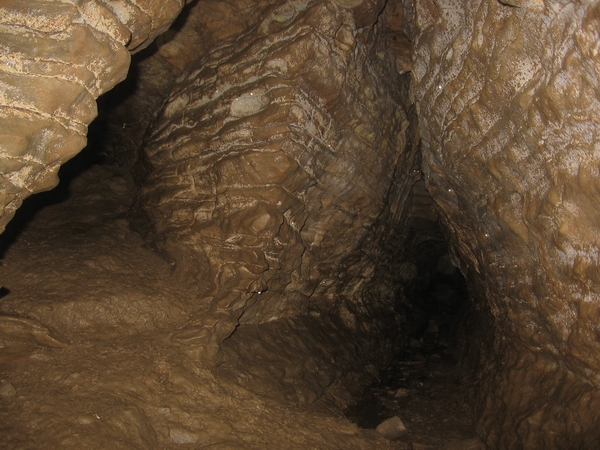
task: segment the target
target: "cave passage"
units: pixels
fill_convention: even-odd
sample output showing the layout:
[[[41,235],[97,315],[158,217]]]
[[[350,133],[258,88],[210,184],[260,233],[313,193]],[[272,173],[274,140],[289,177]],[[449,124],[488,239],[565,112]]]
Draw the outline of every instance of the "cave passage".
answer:
[[[432,199],[421,181],[414,185],[407,243],[403,261],[399,265],[406,281],[400,288],[397,312],[406,318],[406,325],[402,332],[408,345],[398,345],[393,352],[393,356],[378,372],[371,386],[367,387],[360,398],[345,410],[346,416],[362,428],[375,429],[384,421],[395,416],[400,417],[418,441],[437,447],[445,438],[468,439],[473,435],[473,417],[466,400],[469,381],[469,371],[458,364],[464,352],[460,347],[470,344],[462,326],[471,303],[466,282],[459,270],[452,262],[445,236],[440,226]]]
[[[123,227],[113,228],[113,224],[126,218],[136,188],[126,170],[106,163],[100,154],[101,145],[91,145],[61,169],[61,184],[54,190],[28,199],[0,238],[5,267],[17,266],[7,272],[3,312],[26,317],[42,317],[48,323],[48,311],[63,308],[63,326],[80,335],[87,328],[94,333],[87,339],[121,340],[117,327],[140,327],[136,314],[145,315],[147,305],[134,290],[144,283],[146,291],[159,292],[172,283],[171,266],[152,253],[139,237],[126,239],[136,241],[137,250],[128,246],[125,251],[115,252],[113,245],[121,246]],[[398,284],[394,312],[402,322],[401,329],[386,330],[395,345],[390,346],[381,366],[363,365],[362,358],[352,365],[367,384],[362,393],[353,391],[343,414],[362,429],[374,429],[390,417],[400,416],[408,430],[396,443],[414,442],[436,448],[444,442],[471,438],[474,434],[470,410],[466,402],[467,373],[457,365],[465,340],[458,338],[463,313],[470,307],[465,280],[452,262],[433,202],[421,180],[413,186],[408,229],[399,231],[408,236],[401,252],[403,258],[394,265],[402,273],[403,286]],[[277,361],[278,353],[299,350],[306,333],[323,332],[322,326],[310,321],[291,322],[294,332],[287,327],[274,331],[265,326],[254,332],[249,325],[236,331],[238,347],[223,346],[224,357],[215,373],[226,379],[231,379],[259,393],[273,397],[276,390],[264,387],[278,379],[278,370],[294,370],[295,361]],[[90,302],[80,300],[93,285],[114,283],[114,293],[122,304],[113,311],[108,305],[90,307]],[[285,399],[309,405],[318,398],[309,392],[304,399],[284,384]],[[90,136],[106,135],[106,121],[99,120]],[[368,335],[345,335],[346,340],[381,340]],[[78,269],[81,264],[106,273],[95,275]],[[147,255],[145,267],[137,267],[140,248]],[[192,302],[195,294],[184,290],[177,293]],[[146,340],[153,329],[142,326],[140,331]],[[144,281],[138,279],[144,270],[154,273]],[[162,302],[162,316],[174,305]],[[14,284],[11,280],[24,276],[28,281]],[[101,290],[96,300],[100,305],[106,293]],[[129,312],[118,319],[120,307]],[[120,376],[137,376],[125,370]],[[79,284],[81,289],[73,290],[72,283]],[[156,259],[148,266],[149,255]],[[117,274],[118,267],[129,269]],[[122,293],[123,282],[129,289]],[[25,248],[25,255],[18,254]]]
[[[312,309],[307,318],[293,318],[258,324],[240,324],[221,346],[221,358],[213,372],[222,380],[230,380],[264,397],[332,413],[335,404],[347,404],[345,415],[364,429],[372,429],[393,415],[400,415],[409,431],[399,442],[414,442],[433,447],[453,439],[469,439],[474,433],[464,398],[464,381],[457,366],[456,335],[468,295],[463,277],[452,263],[432,200],[420,179],[411,188],[408,226],[392,233],[403,236],[403,249],[391,251],[403,257],[393,263],[403,284],[393,286],[392,323],[400,323],[398,328],[343,333],[343,348],[355,349],[357,360],[350,354],[341,359],[357,381],[352,390],[322,396],[324,389],[343,374],[329,367],[315,372],[330,352],[329,327],[338,320],[321,322],[324,310]],[[171,329],[182,329],[186,317],[199,315],[197,286],[186,287],[186,280],[173,276],[173,265],[147,245],[128,225],[137,190],[130,172],[135,157],[115,150],[114,143],[127,137],[126,133],[112,134],[120,119],[109,116],[136,88],[137,68],[119,90],[107,94],[100,100],[100,115],[89,131],[90,146],[61,168],[59,186],[51,191],[27,199],[1,237],[6,294],[2,300],[2,312],[12,316],[33,318],[53,327],[44,329],[49,338],[64,343],[84,339],[98,341],[106,358],[88,360],[88,373],[81,375],[91,383],[99,364],[114,364],[110,356],[117,348],[135,350],[143,342],[160,339]],[[358,349],[362,346],[378,345],[386,341],[385,352],[368,365]],[[111,373],[111,379],[137,377],[147,361],[135,361],[130,368]],[[171,443],[184,443],[195,438],[173,426],[169,427]],[[21,341],[23,355],[31,351],[27,344],[40,344],[33,329]],[[67,359],[69,368],[87,353],[79,348]],[[58,405],[67,399],[56,391],[46,401]],[[145,444],[156,442],[155,433],[134,438]],[[181,365],[173,364],[171,369],[160,369],[167,381]],[[297,352],[304,358],[309,354],[309,366],[288,354]],[[20,410],[22,421],[31,420],[32,411]],[[127,407],[115,416],[121,422],[131,409]],[[86,425],[87,417],[81,410],[75,420]],[[136,426],[149,420],[144,414],[132,422]],[[52,368],[58,378],[65,376],[59,367]],[[78,395],[87,399],[93,393],[84,391]],[[105,430],[107,440],[115,431]],[[142,62],[148,56],[137,57]]]
[[[600,315],[599,150],[600,105],[599,16],[597,2],[541,0],[164,0],[67,1],[15,0],[0,8],[2,63],[0,73],[0,231],[9,226],[0,238],[0,439],[6,448],[127,449],[231,448],[260,449],[596,449],[600,440]],[[53,190],[60,166],[63,183]]]
[[[446,241],[437,223],[434,211],[423,205],[424,191],[421,200],[411,228],[407,260],[400,265],[407,281],[397,307],[397,313],[406,318],[406,328],[400,331],[404,338],[394,337],[398,345],[393,348],[384,367],[372,368],[365,375],[374,382],[346,411],[346,416],[363,428],[372,429],[393,415],[400,415],[411,432],[410,437],[413,441],[434,446],[450,438],[470,438],[473,433],[469,412],[464,399],[464,373],[457,369],[456,333],[461,319],[460,314],[468,303],[465,282],[446,252]],[[61,266],[60,257],[76,259],[90,252],[70,242],[76,234],[87,235],[83,224],[77,219],[94,211],[95,215],[109,213],[98,208],[99,203],[110,207],[111,190],[106,191],[98,177],[113,173],[109,166],[98,165],[98,158],[91,149],[87,149],[62,168],[60,186],[50,192],[28,199],[2,236],[3,254],[9,253],[4,262],[5,266],[19,264],[20,256],[10,254],[11,245],[39,245],[39,251],[56,256],[44,258],[45,266],[50,270]],[[13,303],[10,312],[31,316],[36,309],[36,298],[21,304]],[[90,246],[96,260],[112,259],[111,248],[100,242]],[[82,276],[76,273],[54,271],[58,289],[69,291],[68,278]],[[16,287],[8,280],[8,293],[3,301],[10,301],[13,294],[27,299],[36,292],[19,292],[19,288],[29,291],[31,286]],[[262,360],[250,362],[247,370],[266,370],[262,382],[269,382],[272,375]],[[90,308],[87,313],[80,311],[85,320],[101,322],[106,319],[97,308]],[[58,227],[53,232],[64,235],[54,243],[46,241],[47,236],[40,236],[49,225]],[[32,248],[26,257],[38,262],[40,257]],[[90,233],[89,239],[106,239],[106,235]],[[128,284],[137,285],[134,273],[130,273]],[[237,367],[237,377],[244,376],[244,367]],[[147,280],[148,288],[159,291],[160,287],[152,288],[153,280]],[[56,210],[54,219],[46,214],[52,209]],[[128,253],[116,255],[117,258],[128,258]],[[64,301],[70,301],[66,292],[61,295]],[[126,304],[131,298],[123,297],[124,307],[129,308]],[[78,190],[86,193],[77,203],[79,195]],[[276,340],[270,344],[276,346],[283,343]],[[29,276],[41,270],[38,266]],[[95,207],[89,203],[93,198],[96,203]],[[96,283],[92,278],[84,283]],[[5,302],[2,310],[8,310]]]

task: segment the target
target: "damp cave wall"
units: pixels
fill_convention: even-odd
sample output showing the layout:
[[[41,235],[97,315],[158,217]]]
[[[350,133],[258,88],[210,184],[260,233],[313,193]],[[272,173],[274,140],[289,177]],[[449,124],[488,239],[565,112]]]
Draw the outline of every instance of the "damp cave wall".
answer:
[[[481,373],[476,402],[480,434],[491,448],[593,448],[598,443],[598,265],[598,85],[598,4],[579,2],[418,1],[406,6],[413,14],[409,35],[414,37],[413,89],[418,108],[424,170],[429,191],[436,202],[475,298],[489,305],[491,316],[478,318],[482,324],[493,324],[495,335],[489,348],[483,347],[478,357]]]
[[[175,277],[197,284],[202,306],[181,338],[204,336],[199,344],[191,343],[189,348],[224,374],[259,372],[262,376],[246,378],[248,387],[263,393],[275,378],[282,389],[268,388],[301,404],[323,397],[343,406],[369,375],[365,367],[377,367],[402,343],[401,327],[406,318],[397,309],[401,260],[411,185],[420,177],[414,117],[411,126],[406,102],[409,76],[398,73],[395,56],[387,50],[384,2],[366,3],[354,9],[332,2],[268,2],[262,4],[205,2],[190,10],[183,29],[160,45],[151,65],[166,65],[165,59],[178,61],[183,70],[174,76],[157,115],[141,124],[146,129],[141,159],[133,164],[140,189],[130,218],[133,225],[162,255],[175,263]],[[290,381],[278,364],[268,375],[252,355],[261,354],[265,359],[282,361],[297,374]],[[190,45],[180,45],[189,33],[202,35],[198,41],[219,43],[190,55]],[[225,30],[214,17],[244,17]],[[131,104],[145,106],[140,96]],[[165,83],[152,77],[147,84]]]
[[[598,439],[597,274],[597,195],[598,41],[598,7],[595,3],[462,1],[405,1],[400,10],[400,26],[386,31],[399,39],[385,43],[389,49],[407,37],[412,43],[412,62],[402,48],[393,58],[398,73],[411,69],[412,83],[406,109],[415,104],[422,149],[424,178],[448,233],[455,262],[460,263],[476,303],[465,340],[470,344],[467,357],[479,382],[473,398],[479,417],[478,432],[490,448],[593,448]],[[40,126],[54,137],[77,129],[78,139],[49,147],[44,140],[29,139],[30,146],[21,147],[3,158],[3,197],[8,219],[25,193],[50,187],[50,178],[61,163],[80,148],[85,127],[95,113],[88,98],[85,108],[75,105],[73,111],[87,111],[81,117],[72,113],[63,104],[47,103],[45,107],[67,122],[75,116],[78,127],[59,127],[60,134],[45,122]],[[171,84],[195,57],[183,58],[185,43],[194,37],[209,49],[221,40],[227,27],[214,26],[213,40],[189,30],[181,42],[172,33],[166,40],[160,64],[139,72],[140,79],[163,78]],[[214,6],[222,23],[237,22],[239,32],[271,7],[268,1],[256,8],[248,3],[199,2],[197,6]],[[355,311],[374,302],[345,302],[347,284],[335,282],[323,288],[324,305],[337,307],[340,325],[351,328]],[[223,324],[222,336],[227,336],[238,319],[232,305],[225,303],[225,311],[208,323],[192,323],[191,332],[203,337],[201,329]],[[363,17],[372,25],[383,5],[367,2],[345,9],[342,1],[334,3],[352,20]],[[272,17],[275,26],[305,15],[298,13],[308,2],[281,2],[285,7]],[[399,270],[373,271],[372,286],[348,270],[348,280],[357,280],[366,300],[386,274],[403,273]],[[157,122],[153,112],[167,86],[154,83],[152,95],[145,96],[147,121]],[[46,19],[64,16],[49,9],[39,13],[38,26],[56,28],[69,22]],[[394,222],[366,217],[378,231],[369,235],[386,237],[403,226],[384,228]],[[376,250],[369,257],[352,265],[363,270],[375,260],[384,264],[394,262]],[[5,107],[27,104],[26,110],[36,110],[35,99],[3,97]],[[7,56],[18,59],[26,54],[14,32]],[[269,313],[277,303],[250,300],[244,307]],[[85,64],[115,68],[112,56],[103,50],[102,57]],[[4,119],[4,128],[14,138],[21,115]],[[10,26],[33,12],[20,10],[1,19]],[[92,97],[111,86],[119,76],[114,76],[90,89]],[[24,153],[50,157],[29,170]],[[118,125],[144,139],[146,131],[122,120]],[[4,87],[6,92],[19,93],[18,76]],[[109,45],[119,55],[120,67],[127,66],[123,52]],[[411,179],[410,162],[404,166],[405,184]],[[146,164],[138,174],[142,181],[151,171]],[[95,24],[86,10],[83,28]],[[357,40],[370,49],[378,48],[371,40]],[[306,311],[316,317],[330,307]],[[35,136],[36,121],[30,121],[29,136]],[[67,52],[75,62],[83,56]],[[39,66],[29,64],[26,70],[39,70]],[[59,90],[50,82],[47,91]],[[214,287],[208,286],[205,293],[214,293]],[[119,35],[105,28],[105,35]],[[232,14],[241,5],[241,15]],[[136,31],[133,20],[128,29]],[[219,235],[216,242],[228,241]],[[313,80],[302,80],[308,87]],[[218,348],[220,339],[211,342]]]

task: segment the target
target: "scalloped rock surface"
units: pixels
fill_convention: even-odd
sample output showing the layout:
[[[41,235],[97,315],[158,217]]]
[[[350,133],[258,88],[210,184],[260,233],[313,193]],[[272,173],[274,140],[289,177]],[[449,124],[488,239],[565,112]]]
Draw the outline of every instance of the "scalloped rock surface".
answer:
[[[33,193],[53,189],[58,183],[57,173],[61,165],[85,148],[88,125],[97,116],[96,98],[124,79],[129,68],[131,50],[141,49],[159,34],[165,31],[181,10],[184,0],[171,0],[159,3],[152,0],[127,0],[105,1],[9,0],[3,2],[0,12],[0,199],[0,231],[4,229],[24,200]]]
[[[600,281],[598,258],[600,239],[597,225],[600,220],[597,128],[600,124],[600,91],[598,57],[598,5],[585,2],[506,2],[517,7],[487,1],[417,0],[411,7],[414,13],[414,85],[422,136],[424,168],[429,189],[442,213],[473,290],[492,312],[479,318],[494,328],[496,334],[482,351],[481,387],[478,394],[479,430],[491,448],[595,448],[600,439],[600,367],[598,329]]]
[[[403,83],[396,71],[394,58],[383,47],[384,32],[375,25],[383,4],[366,3],[352,10],[331,2],[274,2],[259,22],[217,45],[176,81],[144,146],[145,158],[137,173],[143,173],[134,224],[175,266],[180,279],[198,278],[199,294],[210,307],[195,321],[181,339],[218,344],[241,323],[262,323],[307,313],[312,309],[327,311],[342,308],[346,325],[355,329],[356,315],[370,316],[361,304],[382,260],[387,234],[405,218],[401,215],[414,177],[414,148],[405,145],[408,124],[400,96]],[[382,300],[373,309],[383,311],[393,308],[393,286],[381,287]]]

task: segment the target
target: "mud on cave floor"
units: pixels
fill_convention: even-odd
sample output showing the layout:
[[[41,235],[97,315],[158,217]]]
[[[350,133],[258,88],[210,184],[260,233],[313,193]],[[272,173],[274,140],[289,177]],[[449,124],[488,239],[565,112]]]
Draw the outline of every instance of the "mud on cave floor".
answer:
[[[472,436],[462,398],[462,389],[456,382],[456,366],[440,358],[413,349],[404,362],[399,361],[397,375],[410,366],[410,376],[402,385],[400,378],[371,390],[389,409],[384,415],[375,416],[370,425],[390,414],[399,415],[410,429],[404,441],[388,442],[372,429],[363,429],[344,418],[342,412],[336,416],[309,407],[303,409],[262,397],[218,376],[186,353],[186,348],[171,336],[185,325],[190,314],[198,314],[202,306],[195,291],[172,282],[170,265],[155,255],[129,227],[125,215],[132,201],[133,185],[119,170],[97,165],[74,180],[69,187],[69,199],[40,208],[21,231],[0,236],[3,251],[0,274],[5,295],[0,299],[0,438],[3,448],[38,449],[113,449],[180,448],[188,444],[191,448],[324,449],[437,448],[445,441]],[[424,373],[430,378],[419,380]]]

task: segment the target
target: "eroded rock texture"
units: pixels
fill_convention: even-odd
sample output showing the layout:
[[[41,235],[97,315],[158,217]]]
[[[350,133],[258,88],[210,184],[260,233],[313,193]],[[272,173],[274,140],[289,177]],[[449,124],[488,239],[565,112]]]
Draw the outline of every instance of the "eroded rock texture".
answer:
[[[495,332],[492,346],[483,351],[478,409],[481,414],[479,430],[492,448],[595,448],[599,442],[600,404],[600,344],[597,320],[599,311],[598,230],[598,127],[600,102],[598,59],[599,12],[597,4],[584,2],[505,2],[515,7],[492,1],[417,0],[414,5],[414,86],[422,133],[424,166],[429,190],[436,201],[475,291],[489,301]]]
[[[212,358],[221,346],[221,374],[236,376],[241,365],[247,370],[236,381],[264,395],[278,388],[297,403],[312,402],[340,378],[340,361],[368,353],[351,345],[351,336],[375,335],[365,346],[385,341],[379,331],[402,322],[393,306],[403,287],[419,282],[419,267],[432,264],[420,255],[419,242],[434,241],[436,256],[446,252],[428,207],[419,212],[419,201],[430,202],[421,184],[408,194],[420,171],[414,169],[420,129],[425,179],[476,299],[474,333],[469,357],[479,365],[479,431],[491,448],[595,448],[600,438],[600,368],[598,326],[598,126],[599,116],[598,43],[600,11],[595,3],[530,0],[414,0],[399,8],[397,2],[368,0],[241,0],[197,2],[139,66],[139,93],[111,121],[113,159],[130,164],[144,139],[144,159],[135,167],[140,187],[133,216],[135,226],[174,266],[181,280],[197,283],[190,302],[167,321],[172,328],[192,319],[167,345],[169,354]],[[142,49],[172,21],[184,2],[57,0],[5,1],[0,10],[0,127],[0,181],[1,229],[29,193],[53,187],[59,165],[84,146],[87,126],[96,114],[95,98],[123,78],[129,63],[129,50]],[[43,318],[64,329],[78,322],[62,310],[33,301],[25,307],[16,302],[10,312],[37,317],[2,319],[3,334],[24,328],[21,338],[34,346],[45,340],[67,343],[46,329]],[[419,125],[409,126],[402,100],[408,89],[399,74],[412,70]],[[115,312],[111,319],[146,320],[137,314]],[[119,266],[104,257],[87,267]],[[406,32],[414,46],[413,63],[408,59]],[[190,438],[176,427],[173,442]],[[161,317],[166,299],[151,314]]]
[[[193,327],[180,337],[190,345],[197,341],[205,350],[207,338],[216,344],[231,334],[239,323],[258,324],[312,312],[339,310],[347,328],[360,330],[368,322],[356,318],[374,316],[368,308],[384,310],[392,307],[393,287],[384,285],[373,293],[380,303],[367,302],[369,283],[377,277],[386,240],[400,221],[413,177],[414,151],[405,151],[405,132],[408,122],[400,101],[402,84],[383,42],[384,20],[377,24],[384,2],[357,2],[352,9],[343,2],[281,1],[270,4],[256,24],[243,28],[239,34],[223,39],[176,81],[144,148],[145,152],[136,223],[161,253],[171,259],[182,279],[197,278],[204,307]]]
[[[128,0],[106,1],[78,0],[51,1],[43,0],[10,0],[3,2],[0,12],[0,114],[0,210],[0,231],[4,228],[24,199],[33,193],[53,188],[59,182],[56,176],[60,165],[80,151],[86,144],[87,125],[96,117],[96,98],[123,80],[129,67],[130,51],[142,48],[167,29],[183,6],[183,0],[156,1],[152,0]]]

